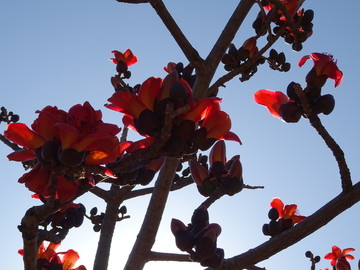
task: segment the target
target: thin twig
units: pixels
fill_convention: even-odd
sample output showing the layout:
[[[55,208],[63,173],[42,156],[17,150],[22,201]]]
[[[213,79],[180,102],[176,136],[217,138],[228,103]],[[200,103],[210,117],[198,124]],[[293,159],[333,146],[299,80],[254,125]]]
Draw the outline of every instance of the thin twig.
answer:
[[[189,256],[190,255],[182,254],[166,253],[160,252],[156,252],[152,251],[149,253],[148,260],[149,261],[168,261],[187,262],[192,262]]]
[[[204,60],[200,56],[198,52],[194,48],[183,33],[161,0],[150,0],[151,5],[157,13],[160,18],[169,31],[188,60],[194,67],[196,69],[204,69]]]
[[[308,118],[311,124],[322,138],[328,147],[332,152],[338,164],[340,174],[342,189],[345,191],[349,190],[352,186],[351,174],[346,161],[344,152],[328,132],[322,124],[320,118],[315,114],[313,112],[305,93],[299,84],[295,84],[294,87],[296,93],[300,100],[303,109],[305,114]]]

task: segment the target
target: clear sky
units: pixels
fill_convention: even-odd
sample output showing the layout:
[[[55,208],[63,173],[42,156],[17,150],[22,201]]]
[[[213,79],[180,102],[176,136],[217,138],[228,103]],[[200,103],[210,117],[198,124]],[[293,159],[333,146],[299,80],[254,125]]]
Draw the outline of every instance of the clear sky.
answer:
[[[304,49],[300,53],[294,52],[281,39],[274,47],[279,51],[284,51],[293,69],[287,73],[274,72],[264,64],[250,82],[241,83],[235,78],[218,95],[223,98],[222,108],[231,115],[233,125],[232,130],[243,140],[243,147],[234,142],[227,142],[228,158],[240,153],[244,171],[245,183],[251,185],[265,185],[265,190],[245,190],[233,197],[225,197],[209,209],[211,222],[219,223],[224,230],[218,239],[218,246],[225,249],[225,255],[229,257],[247,251],[268,239],[261,232],[262,223],[268,222],[267,214],[272,197],[281,197],[286,204],[297,203],[302,215],[308,216],[340,192],[340,183],[337,166],[330,151],[304,118],[298,124],[286,124],[271,116],[265,108],[254,103],[252,97],[255,91],[263,88],[285,91],[289,82],[294,81],[304,84],[304,77],[313,65],[307,62],[300,70],[296,64],[302,56],[314,52],[325,52],[333,54],[344,74],[343,83],[334,90],[332,79],[323,87],[323,92],[333,94],[336,100],[335,111],[328,116],[321,116],[323,123],[345,152],[354,182],[358,182],[360,173],[359,158],[360,149],[359,138],[358,102],[360,98],[358,83],[360,39],[357,32],[360,1],[318,1],[306,1],[304,7],[315,10],[314,34],[304,45]],[[113,49],[123,51],[129,48],[139,57],[139,62],[131,68],[133,75],[129,83],[136,85],[151,76],[166,76],[163,67],[170,61],[187,63],[185,58],[150,6],[145,4],[135,5],[120,4],[113,0],[103,1],[52,1],[46,0],[30,1],[3,1],[0,11],[0,77],[1,105],[19,114],[22,122],[30,125],[36,117],[35,111],[49,105],[55,105],[67,111],[72,105],[88,100],[95,108],[103,111],[105,121],[121,124],[121,115],[102,107],[113,92],[109,77],[115,74],[115,67],[108,59]],[[22,269],[22,258],[16,252],[22,245],[21,236],[17,227],[26,210],[38,202],[30,198],[31,193],[16,180],[23,174],[21,163],[7,162],[6,155],[12,151],[0,143],[0,161],[2,172],[0,202],[2,206],[0,256],[1,269]],[[310,264],[304,253],[308,250],[321,257],[330,251],[332,245],[355,248],[354,257],[360,258],[360,241],[359,228],[360,206],[356,205],[338,217],[331,224],[258,266],[271,270],[291,269],[296,270],[310,269]],[[176,20],[202,57],[206,56],[238,1],[185,0],[181,1],[165,1]],[[177,218],[188,224],[193,210],[205,199],[196,192],[195,186],[191,186],[171,194],[154,249],[158,251],[178,252],[169,228],[171,218]],[[122,269],[141,222],[149,197],[131,200],[125,203],[132,218],[118,224],[114,239],[109,270]],[[82,228],[72,230],[62,245],[61,251],[73,248],[80,253],[82,263],[91,269],[98,237],[86,221]],[[239,47],[243,41],[253,35],[251,24],[258,11],[254,9],[233,42]],[[202,269],[198,264],[170,263],[150,264],[144,269],[185,269]],[[99,201],[100,210],[104,210],[104,206],[94,195],[89,194],[76,201],[84,203],[90,210]],[[329,267],[329,262],[324,259],[317,265],[322,268]],[[6,128],[0,124],[1,133]],[[220,67],[218,74],[224,73]]]

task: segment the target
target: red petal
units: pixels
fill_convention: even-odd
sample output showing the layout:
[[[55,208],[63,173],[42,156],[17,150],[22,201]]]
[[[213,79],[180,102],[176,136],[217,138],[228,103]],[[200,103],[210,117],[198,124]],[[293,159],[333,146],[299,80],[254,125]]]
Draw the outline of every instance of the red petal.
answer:
[[[300,67],[302,67],[305,63],[307,60],[312,59],[311,55],[307,55],[303,57],[299,60],[298,65]]]
[[[154,111],[154,106],[160,92],[160,86],[162,82],[162,78],[152,77],[143,82],[143,83],[140,88],[139,93],[139,99],[146,107],[152,111]]]
[[[284,204],[281,200],[280,198],[275,198],[270,202],[270,206],[273,208],[277,209],[280,218],[283,217],[283,212]]]
[[[61,123],[59,123],[56,125],[58,130],[57,132],[58,136],[59,137],[61,142],[62,148],[63,149],[71,148],[73,144],[79,140],[79,134],[76,128],[67,124]],[[77,150],[80,152],[82,151]]]
[[[230,131],[228,132],[222,136],[220,137],[219,138],[219,139],[226,140],[235,141],[241,144],[242,146],[242,143],[239,137],[234,133]]]
[[[264,89],[257,91],[254,96],[254,99],[256,103],[266,106],[272,115],[276,117],[280,117],[280,106],[283,104],[287,103],[289,99],[285,94],[279,91],[273,91],[265,89]]]
[[[25,124],[21,123],[12,123],[7,126],[7,130],[4,132],[4,136],[9,140],[17,144],[30,149],[35,150],[40,147],[45,143],[45,140],[36,133],[28,128]]]
[[[203,182],[209,175],[207,170],[199,163],[196,161],[192,160],[189,162],[191,175],[194,181],[197,185],[201,187],[203,183]]]
[[[12,153],[7,156],[9,160],[16,161],[25,161],[32,160],[36,158],[34,151],[27,149],[23,149],[25,150],[19,150]]]
[[[76,196],[78,191],[79,183],[78,181],[72,181],[72,182],[67,180],[63,177],[59,177],[58,180],[57,190],[57,195],[61,202],[65,202],[72,199]]]
[[[215,143],[210,152],[209,159],[210,166],[216,162],[220,162],[224,164],[226,163],[226,149],[225,142],[222,140],[220,140]]]
[[[62,269],[65,270],[70,270],[76,263],[80,257],[77,252],[71,249],[64,254],[62,261],[63,264]]]
[[[110,104],[105,105],[107,108],[127,114],[128,114],[135,118],[138,118],[141,112],[147,108],[136,96],[130,93],[121,91],[113,94],[108,100],[108,101],[112,103]]]

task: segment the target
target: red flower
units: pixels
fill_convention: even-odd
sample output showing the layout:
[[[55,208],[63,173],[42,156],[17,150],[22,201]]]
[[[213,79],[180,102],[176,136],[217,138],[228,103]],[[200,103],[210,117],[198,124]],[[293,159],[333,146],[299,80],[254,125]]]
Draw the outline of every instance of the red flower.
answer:
[[[317,77],[324,76],[327,78],[332,78],[335,82],[335,87],[337,87],[342,81],[343,76],[343,72],[337,67],[336,60],[335,62],[332,55],[331,55],[319,53],[312,53],[301,58],[298,64],[300,67],[303,66],[306,61],[310,59],[313,60],[314,64],[314,68],[313,69]],[[313,75],[311,70],[308,75],[308,77],[311,77],[311,80],[315,80],[310,76],[314,76]]]
[[[266,106],[272,115],[281,119],[280,110],[281,105],[288,103],[289,99],[288,96],[283,93],[279,91],[273,91],[265,89],[264,89],[257,91],[254,95],[254,99],[256,103]]]
[[[256,37],[252,37],[248,39],[243,43],[242,47],[248,51],[249,53],[249,58],[253,57],[257,52],[258,54],[258,48],[256,44],[257,44],[257,39]]]
[[[52,182],[51,176],[52,174],[51,169],[58,165],[69,167],[77,167],[83,164],[88,165],[95,165],[106,164],[115,160],[119,155],[118,140],[115,135],[121,130],[116,125],[104,123],[101,119],[102,115],[100,111],[95,111],[89,103],[85,102],[83,105],[75,105],[67,112],[60,110],[56,107],[47,106],[43,110],[38,111],[39,115],[32,125],[32,129],[21,123],[13,123],[9,124],[4,134],[6,138],[26,148],[8,155],[9,160],[22,161],[36,159],[40,162],[29,172],[24,174],[18,181],[24,184],[32,191],[47,198],[51,193],[50,187]],[[68,181],[60,175],[56,189],[58,198],[63,201],[70,199],[76,195],[79,183],[76,178],[72,181]],[[86,176],[91,178],[91,174]]]
[[[284,204],[281,199],[277,198],[275,198],[271,201],[270,205],[271,207],[276,209],[278,211],[279,217],[280,218],[287,219],[291,219],[293,223],[294,224],[298,223],[305,219],[307,217],[298,215],[297,205],[296,204],[284,205]]]
[[[349,270],[351,269],[349,264],[347,260],[352,260],[355,258],[351,255],[347,253],[349,253],[355,251],[355,249],[351,248],[346,248],[342,250],[338,247],[336,246],[332,246],[332,252],[325,255],[324,258],[330,260],[331,260],[331,265],[336,267],[337,270]]]
[[[38,250],[38,262],[42,260],[46,260],[49,264],[50,269],[52,264],[53,265],[62,264],[62,270],[86,270],[86,267],[82,265],[76,268],[73,268],[76,263],[80,257],[79,256],[77,252],[71,249],[65,252],[56,252],[56,249],[60,246],[60,242],[59,244],[55,244],[50,242],[46,249],[43,241]],[[23,249],[21,249],[17,252],[21,255],[25,254],[24,253]]]
[[[129,49],[128,49],[123,53],[122,53],[116,50],[115,50],[110,53],[113,53],[115,58],[110,58],[110,59],[114,64],[118,64],[120,61],[124,63],[128,66],[130,66],[136,63],[138,60],[137,56],[133,55],[132,51]]]

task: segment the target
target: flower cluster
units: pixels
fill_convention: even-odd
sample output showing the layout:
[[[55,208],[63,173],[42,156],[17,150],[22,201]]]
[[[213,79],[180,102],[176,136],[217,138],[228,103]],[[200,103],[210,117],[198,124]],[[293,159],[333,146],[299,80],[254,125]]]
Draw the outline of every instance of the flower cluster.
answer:
[[[165,147],[169,154],[176,155],[184,152],[192,152],[197,149],[206,150],[218,139],[225,139],[234,140],[240,142],[239,137],[230,131],[231,123],[229,115],[222,111],[219,104],[221,100],[218,98],[205,98],[195,101],[193,97],[192,90],[188,82],[179,76],[179,72],[175,68],[174,63],[170,63],[166,70],[170,73],[163,79],[156,77],[150,77],[142,83],[138,91],[117,91],[108,100],[110,103],[106,105],[107,108],[124,113],[123,122],[126,126],[144,136],[152,142],[162,134],[168,115],[169,108],[177,113],[171,121],[170,136]]]
[[[56,250],[61,244],[48,243],[50,244],[45,248],[44,242],[42,242],[39,247],[38,251],[37,262],[37,269],[48,270],[53,270],[57,269],[66,270],[86,270],[86,267],[83,265],[73,268],[80,257],[77,252],[71,249],[65,252],[56,252]],[[18,254],[24,255],[24,250],[20,249]]]
[[[262,230],[264,234],[270,236],[274,236],[294,226],[295,224],[300,222],[306,218],[306,217],[298,215],[297,205],[295,204],[286,205],[278,198],[274,198],[270,204],[271,208],[269,211],[268,216],[271,222],[264,224]]]
[[[299,52],[302,48],[302,43],[306,41],[312,34],[313,30],[313,26],[312,22],[314,15],[313,10],[303,10],[305,9],[298,10],[300,6],[299,4],[299,0],[282,0],[276,5],[266,0],[262,0],[261,3],[264,8],[268,13],[260,12],[252,25],[257,35],[265,35],[267,30],[266,27],[266,22],[270,17],[275,26],[272,33],[277,34],[281,30],[281,35],[288,44],[292,44],[292,49]]]
[[[215,268],[222,264],[224,257],[224,250],[220,248],[217,248],[217,238],[221,232],[221,228],[218,224],[214,223],[209,224],[209,218],[208,211],[204,208],[199,208],[195,210],[191,219],[191,224],[186,225],[178,219],[172,219],[171,224],[171,230],[175,237],[177,247],[181,250],[189,253],[191,260],[202,263],[200,265]]]
[[[311,108],[313,113],[318,114],[322,113],[326,115],[331,113],[333,110],[335,105],[335,101],[333,96],[329,94],[321,95],[321,91],[327,79],[330,78],[335,81],[335,88],[341,83],[343,75],[342,71],[338,68],[336,63],[331,55],[317,53],[313,53],[310,55],[304,56],[298,63],[301,68],[308,59],[313,60],[314,66],[306,76],[306,80],[307,86],[303,91]],[[298,122],[304,113],[303,107],[295,89],[295,83],[291,82],[287,88],[287,95],[279,91],[272,91],[267,89],[263,89],[256,92],[254,96],[255,102],[256,102],[267,107],[272,115],[276,117],[281,118],[286,122]]]
[[[38,112],[39,116],[31,126],[31,129],[23,123],[13,123],[9,124],[4,134],[7,139],[16,143],[26,148],[9,154],[8,159],[16,161],[22,161],[37,160],[36,165],[29,172],[24,174],[18,181],[24,184],[32,191],[39,195],[44,199],[54,196],[62,201],[70,200],[76,196],[81,181],[86,177],[88,183],[93,184],[93,176],[88,173],[69,173],[72,169],[76,169],[83,165],[99,166],[116,160],[119,155],[118,143],[118,139],[115,135],[121,130],[116,125],[105,123],[101,120],[102,116],[101,111],[95,111],[88,101],[82,105],[78,104],[70,108],[68,112],[61,110],[56,107],[48,106]],[[112,175],[109,170],[102,168],[103,171],[110,176]]]
[[[231,196],[241,191],[243,187],[242,167],[239,156],[235,156],[227,162],[226,157],[226,149],[224,141],[221,140],[216,142],[211,150],[209,158],[210,168],[205,167],[197,161],[193,160],[190,161],[190,169],[191,175],[198,188],[199,192],[206,197],[212,195],[217,189]]]

